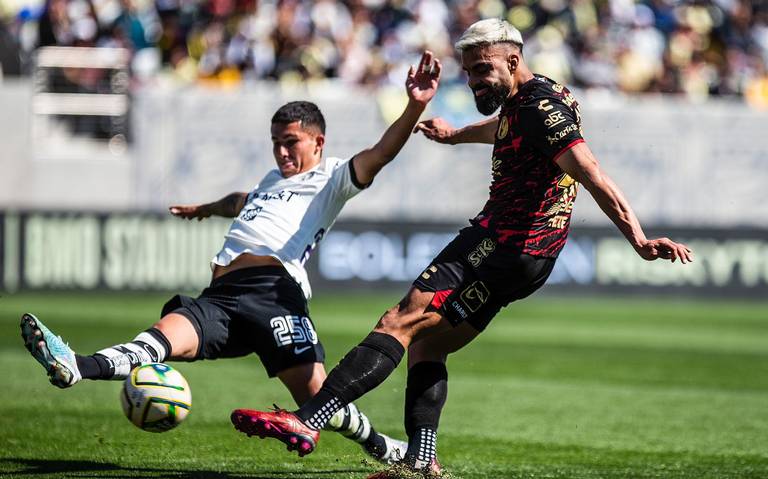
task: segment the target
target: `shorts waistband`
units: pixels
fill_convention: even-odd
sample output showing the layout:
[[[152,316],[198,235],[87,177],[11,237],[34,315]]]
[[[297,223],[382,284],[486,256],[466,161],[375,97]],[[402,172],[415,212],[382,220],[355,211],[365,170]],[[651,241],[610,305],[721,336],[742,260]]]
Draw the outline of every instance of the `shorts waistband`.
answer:
[[[274,265],[269,265],[265,266],[253,266],[235,270],[213,279],[211,282],[211,287],[225,283],[235,282],[245,278],[259,276],[283,276],[290,277],[290,275],[286,269],[282,266]]]

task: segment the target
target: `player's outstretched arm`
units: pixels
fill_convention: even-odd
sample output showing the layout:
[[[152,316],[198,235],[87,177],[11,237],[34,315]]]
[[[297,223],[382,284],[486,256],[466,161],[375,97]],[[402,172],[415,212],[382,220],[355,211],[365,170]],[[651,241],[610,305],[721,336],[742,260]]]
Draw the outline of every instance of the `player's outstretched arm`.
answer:
[[[247,197],[247,193],[241,192],[234,192],[214,202],[197,205],[176,205],[169,208],[171,214],[178,217],[188,219],[196,219],[200,221],[213,215],[225,217],[233,217],[237,216],[244,206]]]
[[[585,187],[608,217],[613,221],[641,257],[650,261],[660,258],[670,260],[674,263],[678,258],[682,263],[693,262],[693,254],[690,248],[681,243],[677,243],[667,238],[647,239],[635,214],[619,188],[601,168],[597,160],[587,145],[583,142],[574,146],[565,152],[556,160],[560,168]]]
[[[488,119],[460,128],[454,128],[442,118],[439,117],[427,120],[418,123],[412,133],[422,132],[429,139],[439,143],[454,145],[462,143],[479,143],[494,144],[496,132],[498,128],[498,117]]]
[[[355,156],[352,161],[357,179],[361,184],[367,184],[371,182],[378,172],[398,154],[409,137],[420,116],[437,91],[441,70],[441,64],[430,51],[425,51],[418,66],[410,68],[405,84],[409,100],[404,112],[384,133],[378,143],[368,149],[362,151]]]

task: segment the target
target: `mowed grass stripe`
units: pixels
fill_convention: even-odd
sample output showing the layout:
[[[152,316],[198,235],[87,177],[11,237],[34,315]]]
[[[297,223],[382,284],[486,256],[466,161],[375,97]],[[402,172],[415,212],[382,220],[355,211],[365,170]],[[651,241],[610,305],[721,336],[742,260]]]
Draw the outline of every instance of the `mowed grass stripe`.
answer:
[[[748,391],[768,391],[768,358],[764,355],[640,348],[605,345],[536,344],[515,343],[504,344],[481,340],[449,358],[449,368],[453,373],[486,374],[556,380],[634,384],[653,386],[673,385],[683,388],[728,389]]]
[[[585,446],[643,451],[687,451],[696,453],[768,456],[765,446],[766,431],[768,427],[768,411],[765,407],[765,394],[734,394],[724,391],[714,394],[709,392],[672,389],[649,390],[638,387],[623,387],[538,381],[521,381],[512,379],[488,381],[465,375],[452,374],[451,379],[451,395],[441,427],[442,432],[457,434],[474,430],[476,435],[484,434],[489,440],[499,438],[555,444],[579,444]],[[496,404],[495,414],[466,414],[464,404]]]

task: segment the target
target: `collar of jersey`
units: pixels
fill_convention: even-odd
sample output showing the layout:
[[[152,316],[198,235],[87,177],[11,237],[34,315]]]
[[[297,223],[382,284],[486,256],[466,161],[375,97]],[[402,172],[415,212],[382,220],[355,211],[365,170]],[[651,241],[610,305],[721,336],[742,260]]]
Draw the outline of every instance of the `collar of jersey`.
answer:
[[[536,83],[541,81],[546,78],[541,75],[535,74],[532,78],[521,85],[520,86],[516,94],[512,97],[506,100],[504,105],[505,107],[513,104],[518,101],[521,95],[525,94],[527,90],[533,87]]]

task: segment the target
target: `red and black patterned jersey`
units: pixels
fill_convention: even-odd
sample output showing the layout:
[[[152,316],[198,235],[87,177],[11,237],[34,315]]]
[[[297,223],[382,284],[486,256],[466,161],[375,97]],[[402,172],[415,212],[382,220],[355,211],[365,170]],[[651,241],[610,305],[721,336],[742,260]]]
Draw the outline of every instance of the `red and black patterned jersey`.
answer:
[[[568,89],[546,77],[536,76],[521,86],[518,92],[504,104],[500,112],[492,159],[492,179],[489,198],[483,209],[472,222],[495,231],[499,245],[534,256],[557,257],[566,241],[573,204],[576,196],[578,183],[560,169],[555,160],[564,152],[576,144],[583,141],[578,103]]]

